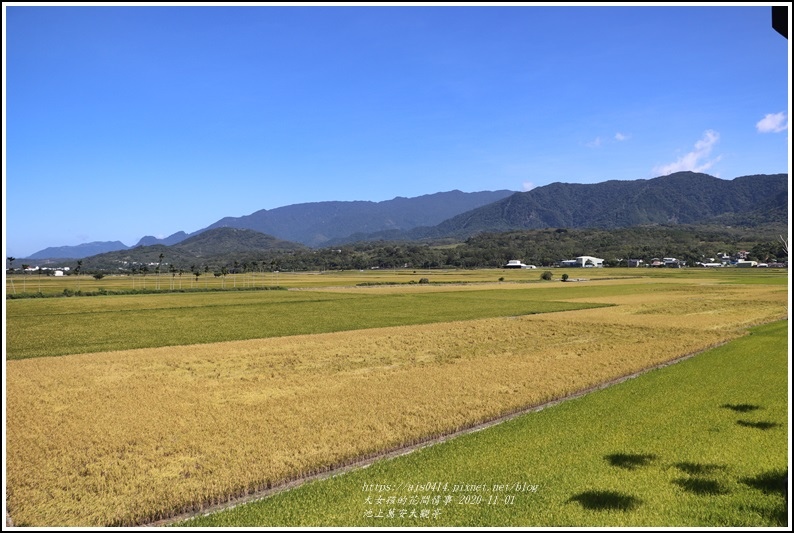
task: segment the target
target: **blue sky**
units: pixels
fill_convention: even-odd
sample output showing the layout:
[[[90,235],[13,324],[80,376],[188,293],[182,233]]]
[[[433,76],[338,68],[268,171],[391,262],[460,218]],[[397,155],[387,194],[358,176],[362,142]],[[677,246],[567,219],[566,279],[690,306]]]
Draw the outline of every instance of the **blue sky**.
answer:
[[[447,6],[288,7],[254,6],[37,7],[4,3],[4,253],[21,258],[47,247],[116,240],[132,246],[144,235],[166,236],[178,231],[194,232],[222,218],[298,203],[332,200],[385,200],[451,190],[525,190],[555,182],[586,183],[650,178],[680,170],[698,170],[721,178],[789,172],[789,42],[771,28],[771,7]]]

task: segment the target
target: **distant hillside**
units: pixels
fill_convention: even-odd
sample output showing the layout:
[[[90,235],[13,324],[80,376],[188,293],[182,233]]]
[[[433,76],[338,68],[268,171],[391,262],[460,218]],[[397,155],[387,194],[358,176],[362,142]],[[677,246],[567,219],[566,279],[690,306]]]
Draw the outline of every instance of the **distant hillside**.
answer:
[[[653,224],[689,224],[740,221],[750,224],[777,222],[787,217],[788,179],[787,174],[745,176],[730,180],[724,180],[705,174],[690,172],[681,172],[647,180],[623,181],[614,180],[595,184],[577,184],[555,183],[526,192],[516,193],[504,199],[453,217],[433,227],[415,228],[409,231],[396,231],[354,235],[343,241],[352,242],[359,240],[414,240],[430,238],[464,238],[485,231],[504,231],[522,229],[567,228],[590,228],[611,229]]]
[[[150,246],[160,244],[168,246],[178,243],[188,238],[188,234],[183,231],[180,231],[162,239],[151,236],[142,237],[135,246]]]
[[[452,218],[439,225],[438,229],[445,234],[467,228],[511,229],[526,228],[536,229],[556,227],[565,228],[619,228],[650,224],[692,224],[721,215],[756,211],[762,206],[767,209],[786,205],[788,179],[786,174],[747,176],[725,181],[706,174],[690,172],[681,172],[648,180],[624,181],[610,181],[589,185],[556,183],[514,195],[504,200]]]
[[[410,198],[398,197],[394,199],[380,202],[360,201],[335,201],[297,204],[269,210],[261,210],[246,216],[223,218],[206,228],[231,227],[250,229],[314,247],[321,246],[335,238],[344,237],[354,233],[370,233],[385,230],[406,230],[419,226],[431,226],[456,215],[511,196],[514,192],[505,190],[468,193],[455,190]]]
[[[94,255],[109,252],[120,250],[124,250],[129,247],[119,241],[98,241],[72,246],[49,247],[31,255],[28,259],[43,259],[52,258],[75,259],[80,259]]]
[[[146,236],[140,239],[135,246],[128,246],[119,241],[110,241],[85,243],[73,246],[50,247],[37,252],[30,256],[29,259],[83,259],[95,255],[122,250],[125,250],[139,246],[170,245],[178,243],[187,238],[188,236],[183,230],[161,240],[152,236]]]
[[[168,248],[181,252],[187,253],[194,257],[200,258],[255,251],[288,250],[298,250],[306,247],[302,244],[283,240],[253,230],[227,227],[222,227],[205,231]]]
[[[171,246],[159,244],[148,246],[139,246],[134,248],[92,256],[84,259],[83,264],[84,269],[105,269],[109,270],[128,269],[135,265],[151,265],[159,263],[161,253],[163,265],[173,265],[177,268],[185,268],[191,264],[224,265],[238,258],[253,254],[260,254],[268,252],[288,252],[307,249],[303,244],[281,240],[252,230],[233,228],[216,228],[191,237]]]

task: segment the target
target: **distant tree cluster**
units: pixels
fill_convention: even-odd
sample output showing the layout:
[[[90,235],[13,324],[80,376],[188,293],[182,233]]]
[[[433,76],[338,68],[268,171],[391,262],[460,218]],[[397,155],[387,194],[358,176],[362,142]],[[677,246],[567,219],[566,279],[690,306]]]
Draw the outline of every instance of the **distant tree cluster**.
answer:
[[[168,247],[142,247],[137,257],[135,249],[124,251],[125,262],[121,265],[117,254],[104,254],[80,261],[73,272],[118,272],[145,276],[157,273],[157,281],[164,270],[173,276],[191,273],[197,282],[200,276],[236,274],[250,272],[413,268],[417,269],[501,267],[513,259],[543,267],[557,266],[560,261],[590,254],[604,259],[604,265],[613,267],[628,266],[628,259],[640,259],[648,263],[652,258],[674,257],[691,265],[712,260],[720,254],[733,255],[741,251],[747,251],[747,258],[761,262],[787,261],[786,245],[779,237],[780,227],[742,229],[716,226],[675,226],[639,227],[613,230],[553,229],[482,233],[460,242],[441,241],[425,242],[364,242],[331,248],[286,250],[214,252],[209,247],[202,258],[179,253],[170,256]]]

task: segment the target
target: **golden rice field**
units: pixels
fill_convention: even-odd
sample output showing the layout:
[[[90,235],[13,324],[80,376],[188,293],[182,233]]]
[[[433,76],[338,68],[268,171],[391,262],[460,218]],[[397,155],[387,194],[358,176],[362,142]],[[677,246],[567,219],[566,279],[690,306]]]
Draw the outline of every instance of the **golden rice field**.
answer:
[[[687,283],[680,279],[668,289],[640,295],[620,290],[587,299],[615,305],[611,307],[542,314],[306,335],[6,361],[7,399],[7,506],[16,526],[96,526],[141,524],[222,501],[365,456],[461,428],[530,405],[541,403],[741,336],[747,326],[786,317],[788,296],[786,286]]]

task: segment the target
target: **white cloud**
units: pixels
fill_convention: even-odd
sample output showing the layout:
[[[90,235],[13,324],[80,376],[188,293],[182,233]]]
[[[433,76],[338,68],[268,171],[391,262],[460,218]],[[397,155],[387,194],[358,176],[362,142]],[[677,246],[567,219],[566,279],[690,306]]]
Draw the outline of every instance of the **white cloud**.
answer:
[[[707,130],[704,134],[703,138],[695,143],[695,148],[675,161],[671,163],[654,167],[654,171],[660,175],[667,175],[675,172],[686,171],[702,172],[708,169],[721,159],[721,155],[712,159],[708,159],[714,146],[719,140],[719,133],[712,130]]]
[[[529,191],[535,188],[536,186],[533,182],[527,181],[526,181],[522,183],[522,188],[524,192]]]
[[[604,145],[612,142],[612,138],[616,141],[621,142],[629,139],[630,135],[626,135],[620,132],[616,132],[613,138],[605,137],[598,136],[594,139],[590,141],[585,143],[585,146],[589,148],[598,148]]]
[[[586,143],[586,146],[592,148],[598,147],[601,145],[602,141],[600,137],[596,137],[593,141]]]
[[[768,114],[756,124],[756,128],[759,133],[781,132],[788,129],[788,122],[785,111],[773,114]]]

